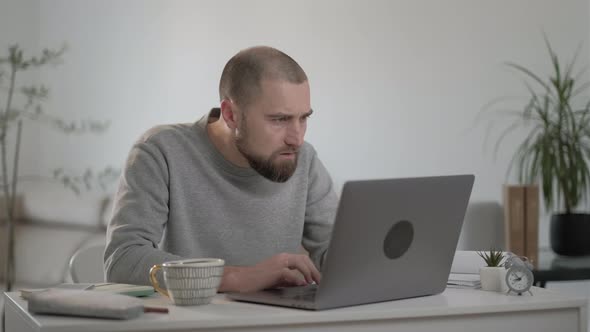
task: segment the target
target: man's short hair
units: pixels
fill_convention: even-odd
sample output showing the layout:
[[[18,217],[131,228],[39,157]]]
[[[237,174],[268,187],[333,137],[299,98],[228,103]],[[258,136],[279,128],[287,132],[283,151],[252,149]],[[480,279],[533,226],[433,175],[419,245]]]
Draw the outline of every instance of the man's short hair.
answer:
[[[307,81],[307,76],[303,70],[296,61],[286,54],[274,48],[263,46],[258,46],[243,50],[232,57],[225,66],[221,76],[219,88],[220,100],[226,99],[230,99],[235,103],[243,107],[247,106],[251,102],[260,94],[261,90],[260,82],[264,79],[275,79],[287,81],[291,83],[300,84]]]

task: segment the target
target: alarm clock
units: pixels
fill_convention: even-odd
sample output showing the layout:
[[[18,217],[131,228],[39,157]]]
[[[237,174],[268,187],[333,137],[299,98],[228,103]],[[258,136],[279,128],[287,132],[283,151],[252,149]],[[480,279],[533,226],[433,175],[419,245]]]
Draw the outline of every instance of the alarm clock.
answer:
[[[534,282],[534,278],[533,274],[531,270],[532,266],[526,259],[524,260],[519,257],[514,255],[508,258],[505,263],[505,266],[507,269],[505,280],[508,289],[507,293],[514,292],[519,295],[525,292],[529,292],[532,296],[533,295],[530,289]]]

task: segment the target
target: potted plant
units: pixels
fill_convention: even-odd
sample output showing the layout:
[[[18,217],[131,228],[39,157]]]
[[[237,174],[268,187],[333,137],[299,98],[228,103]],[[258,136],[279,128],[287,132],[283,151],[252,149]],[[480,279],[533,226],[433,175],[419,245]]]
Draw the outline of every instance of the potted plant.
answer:
[[[518,148],[510,163],[509,170],[516,167],[520,183],[530,184],[539,183],[547,210],[553,212],[550,225],[550,241],[552,249],[558,254],[572,256],[590,254],[590,214],[576,210],[582,202],[586,201],[590,182],[590,167],[588,160],[590,153],[590,99],[581,95],[590,85],[589,82],[580,82],[581,75],[572,73],[578,51],[570,63],[564,66],[552,48],[546,36],[544,38],[552,69],[550,74],[544,78],[523,66],[513,63],[506,64],[522,75],[529,94],[528,101],[521,110],[509,113],[516,116],[517,120],[502,133],[496,145],[496,152],[500,143],[509,132],[524,125],[532,129]]]
[[[480,275],[481,287],[483,290],[500,292],[504,290],[504,282],[506,271],[502,264],[505,257],[503,250],[490,249],[489,251],[478,251],[477,254],[486,262],[486,266],[480,268]]]
[[[66,47],[56,51],[45,48],[39,56],[25,57],[21,48],[17,45],[8,47],[8,54],[0,57],[0,177],[1,181],[0,190],[0,200],[4,201],[4,210],[0,218],[0,226],[6,226],[6,238],[2,238],[2,242],[6,241],[7,245],[6,253],[2,252],[5,257],[4,275],[6,279],[6,290],[11,291],[15,277],[15,264],[14,260],[15,240],[16,204],[18,193],[18,184],[21,177],[19,173],[19,158],[21,150],[21,140],[24,123],[28,121],[37,121],[48,125],[66,134],[79,133],[102,133],[108,128],[109,122],[89,121],[78,122],[69,121],[48,113],[42,107],[43,101],[49,96],[49,89],[43,85],[37,84],[19,87],[17,77],[24,72],[48,65],[59,64]],[[60,169],[54,171],[54,179],[79,195],[81,188],[91,189],[92,183],[97,182],[102,186],[118,176],[118,170],[108,167],[96,174],[90,169],[86,170],[83,175],[75,175]]]

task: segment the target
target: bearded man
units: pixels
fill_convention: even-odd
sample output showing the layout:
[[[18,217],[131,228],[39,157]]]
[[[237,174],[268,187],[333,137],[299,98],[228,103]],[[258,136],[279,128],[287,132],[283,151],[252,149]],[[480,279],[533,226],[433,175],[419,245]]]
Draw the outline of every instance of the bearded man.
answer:
[[[147,131],[132,148],[120,181],[107,234],[107,243],[104,257],[106,281],[135,284],[149,284],[149,270],[155,264],[187,258],[211,257],[222,258],[226,263],[219,291],[246,292],[281,286],[301,286],[321,281],[320,271],[326,252],[338,200],[330,176],[311,145],[303,140],[311,113],[309,80],[302,68],[288,55],[273,48],[260,46],[241,51],[230,59],[222,73],[219,86],[220,105],[195,123],[158,126]]]

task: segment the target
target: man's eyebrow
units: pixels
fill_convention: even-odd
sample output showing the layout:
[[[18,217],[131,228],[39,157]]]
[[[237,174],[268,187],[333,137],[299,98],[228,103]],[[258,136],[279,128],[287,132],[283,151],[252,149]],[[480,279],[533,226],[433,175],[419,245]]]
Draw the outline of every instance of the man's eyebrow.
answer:
[[[267,114],[264,116],[274,118],[282,117],[286,117],[290,118],[294,116],[293,115],[285,113],[279,112],[275,113]]]
[[[295,115],[281,112],[279,110],[279,112],[268,114],[266,114],[266,117],[284,117],[291,118],[295,117]],[[308,117],[312,115],[313,114],[313,110],[311,108],[310,111],[302,115],[304,117]]]
[[[302,117],[309,117],[313,114],[313,110],[311,109],[310,108],[309,112],[306,113],[301,116]]]

